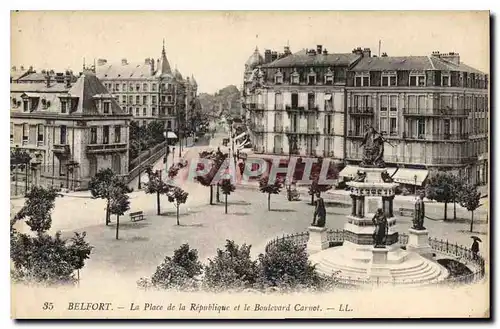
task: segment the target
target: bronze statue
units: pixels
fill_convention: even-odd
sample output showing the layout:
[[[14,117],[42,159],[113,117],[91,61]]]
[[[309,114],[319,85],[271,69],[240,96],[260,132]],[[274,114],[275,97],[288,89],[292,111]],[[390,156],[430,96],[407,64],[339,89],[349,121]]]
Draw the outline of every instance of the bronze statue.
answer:
[[[378,132],[372,126],[368,126],[367,125],[368,129],[364,136],[363,140],[360,146],[363,146],[363,156],[361,164],[362,167],[378,167],[382,168],[385,167],[385,163],[383,159],[384,155],[384,143],[388,141],[384,138],[382,134]],[[389,143],[391,146],[393,145]]]
[[[355,178],[354,179],[355,182],[364,182],[366,177],[366,173],[360,170],[358,170]]]
[[[388,183],[392,183],[393,181],[392,177],[389,174],[386,170],[381,173],[381,177],[383,181],[384,182]]]
[[[425,194],[421,193],[420,193],[415,203],[415,209],[413,219],[413,224],[412,228],[416,230],[423,230],[427,229],[423,226],[425,215],[425,205],[423,199]]]
[[[373,224],[375,225],[375,229],[373,235],[373,239],[375,248],[384,248],[386,244],[386,240],[388,232],[388,222],[386,217],[382,209],[383,208],[378,208],[372,220]]]
[[[317,197],[312,226],[321,227],[325,227],[326,221],[326,211],[324,201],[319,192],[317,192],[316,195]],[[318,217],[318,220],[315,219]]]

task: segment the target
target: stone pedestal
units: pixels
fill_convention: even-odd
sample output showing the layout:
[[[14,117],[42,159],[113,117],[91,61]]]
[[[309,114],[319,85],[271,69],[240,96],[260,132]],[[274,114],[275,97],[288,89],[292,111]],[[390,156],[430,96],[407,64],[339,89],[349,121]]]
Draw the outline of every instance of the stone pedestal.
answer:
[[[327,239],[327,227],[321,227],[311,226],[308,228],[309,232],[309,239],[307,245],[307,250],[310,255],[318,252],[328,248],[329,247],[329,243]]]
[[[384,279],[386,280],[391,278],[391,274],[390,269],[387,263],[389,249],[386,247],[382,248],[378,248],[372,247],[372,258],[369,264],[368,272],[368,276],[372,279]]]
[[[432,254],[432,250],[429,243],[428,232],[427,230],[417,230],[410,228],[409,233],[408,241],[406,249],[410,252],[415,252],[426,258],[431,259],[433,258]]]

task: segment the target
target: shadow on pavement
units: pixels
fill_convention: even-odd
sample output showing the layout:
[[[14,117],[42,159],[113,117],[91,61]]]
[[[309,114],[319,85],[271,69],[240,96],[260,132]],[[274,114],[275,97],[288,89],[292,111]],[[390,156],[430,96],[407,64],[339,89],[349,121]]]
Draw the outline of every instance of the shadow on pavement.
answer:
[[[194,224],[181,224],[178,225],[176,224],[172,226],[176,227],[202,227],[205,225],[201,223],[196,223]]]
[[[151,223],[145,222],[123,222],[120,220],[119,230],[127,230],[140,229],[151,225]],[[108,228],[112,228],[114,231],[116,228],[116,221],[114,221],[107,226]]]
[[[292,209],[272,209],[269,211],[274,212],[296,212],[296,210]]]

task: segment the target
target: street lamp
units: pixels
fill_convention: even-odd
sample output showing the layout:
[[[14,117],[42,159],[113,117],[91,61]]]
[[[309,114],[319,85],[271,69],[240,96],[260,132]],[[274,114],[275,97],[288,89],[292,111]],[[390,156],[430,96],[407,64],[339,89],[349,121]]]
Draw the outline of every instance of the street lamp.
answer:
[[[168,131],[164,131],[165,143],[165,155],[164,159],[165,167],[166,172],[168,169],[168,164],[167,166],[168,160],[168,156],[170,152],[170,149],[168,143]]]
[[[416,197],[417,193],[417,175],[414,175],[415,186],[414,190],[415,194]]]
[[[297,136],[295,135],[290,134],[288,135],[289,141],[289,150],[288,167],[290,164],[292,154],[297,148]],[[293,179],[295,173],[293,171],[291,179],[290,177],[289,179],[288,186],[288,201],[292,201],[291,192],[291,186]]]

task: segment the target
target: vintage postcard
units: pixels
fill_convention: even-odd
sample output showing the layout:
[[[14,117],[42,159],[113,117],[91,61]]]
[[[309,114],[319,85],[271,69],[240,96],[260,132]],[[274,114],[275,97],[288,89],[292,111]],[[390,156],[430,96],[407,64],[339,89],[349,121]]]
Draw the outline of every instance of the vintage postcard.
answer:
[[[490,14],[486,11],[403,11],[399,12],[271,11],[11,11],[10,128],[10,249],[11,317],[18,319],[197,319],[490,318],[490,245],[489,222]]]

